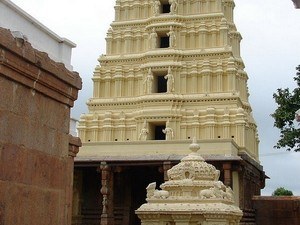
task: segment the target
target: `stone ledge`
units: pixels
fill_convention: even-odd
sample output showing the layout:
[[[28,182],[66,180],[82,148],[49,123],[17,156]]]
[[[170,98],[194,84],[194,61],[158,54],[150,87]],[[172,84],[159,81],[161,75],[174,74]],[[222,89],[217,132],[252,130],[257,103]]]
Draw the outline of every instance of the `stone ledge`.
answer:
[[[134,156],[105,156],[85,157],[77,157],[73,160],[77,163],[99,162],[103,161],[110,162],[127,162],[129,161],[134,162],[132,161],[139,162],[144,162],[151,161],[149,162],[156,161],[179,161],[184,157],[187,155],[178,155],[172,154],[170,155],[154,155]],[[243,160],[240,157],[236,156],[213,155],[212,155],[202,155],[206,162],[207,161],[213,161],[217,160],[218,161],[239,161]]]
[[[19,37],[15,38],[9,30],[0,27],[0,74],[10,79],[22,84],[32,89],[32,94],[34,95],[36,91],[56,100],[72,107],[77,97],[78,92],[82,87],[82,81],[78,73],[69,71],[62,63],[58,63],[50,59],[48,55],[33,48],[26,40]]]

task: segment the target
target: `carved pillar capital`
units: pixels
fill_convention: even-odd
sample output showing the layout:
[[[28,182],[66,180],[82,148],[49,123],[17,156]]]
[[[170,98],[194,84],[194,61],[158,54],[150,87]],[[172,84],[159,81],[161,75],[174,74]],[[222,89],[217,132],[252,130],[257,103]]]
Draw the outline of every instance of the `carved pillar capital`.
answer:
[[[100,166],[97,168],[97,172],[101,173],[103,171],[109,171],[110,170],[110,166],[106,163],[108,162],[101,162]]]

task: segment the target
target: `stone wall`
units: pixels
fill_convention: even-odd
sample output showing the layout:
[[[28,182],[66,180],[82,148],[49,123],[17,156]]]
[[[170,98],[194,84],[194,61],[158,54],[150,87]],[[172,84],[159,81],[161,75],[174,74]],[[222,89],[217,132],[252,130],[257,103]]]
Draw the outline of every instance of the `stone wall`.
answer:
[[[253,199],[256,216],[256,221],[257,225],[300,225],[300,197],[271,197],[255,196]]]
[[[63,64],[55,62],[49,58],[47,54],[36,50],[25,40],[21,38],[14,38],[9,30],[0,28],[0,197],[0,224],[11,225],[26,224],[64,225],[71,224],[71,213],[73,170],[73,158],[76,154],[81,143],[79,138],[75,138],[69,135],[70,109],[77,98],[77,94],[82,84],[78,73],[67,70]]]

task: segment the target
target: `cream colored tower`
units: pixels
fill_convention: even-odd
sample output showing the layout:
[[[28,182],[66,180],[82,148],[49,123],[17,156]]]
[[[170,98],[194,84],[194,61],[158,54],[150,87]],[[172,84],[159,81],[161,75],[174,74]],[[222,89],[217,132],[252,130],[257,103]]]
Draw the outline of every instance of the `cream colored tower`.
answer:
[[[234,0],[117,0],[115,8],[115,20],[111,25],[106,37],[107,47],[106,54],[100,56],[99,61],[100,65],[96,67],[93,78],[94,86],[94,96],[88,100],[89,113],[81,116],[78,128],[83,145],[78,158],[91,158],[99,156],[152,156],[178,154],[187,154],[189,151],[182,151],[193,136],[197,138],[201,146],[200,153],[210,155],[228,155],[235,156],[243,152],[258,162],[258,139],[256,125],[251,113],[251,108],[248,101],[247,76],[240,54],[240,47],[241,35],[236,29],[233,19]]]

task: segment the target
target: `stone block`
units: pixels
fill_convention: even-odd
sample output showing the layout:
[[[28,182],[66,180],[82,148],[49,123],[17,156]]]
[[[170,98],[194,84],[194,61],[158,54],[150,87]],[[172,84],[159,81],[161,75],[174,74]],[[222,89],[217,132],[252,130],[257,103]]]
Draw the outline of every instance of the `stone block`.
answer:
[[[21,115],[15,114],[5,110],[0,110],[0,126],[6,129],[0,129],[0,141],[7,143],[13,143],[16,145],[21,145],[29,149],[33,149],[41,151],[51,155],[62,156],[68,156],[68,137],[67,133],[61,131],[50,127],[40,123],[39,120],[31,120],[27,117],[22,117]]]
[[[0,110],[2,109],[9,110],[11,109],[13,100],[13,82],[9,82],[8,80],[4,79],[4,77],[0,76],[0,102],[1,102],[0,106]]]
[[[64,105],[57,102],[52,99],[48,98],[44,98],[44,97],[38,94],[37,95],[35,100],[37,105],[39,105],[39,122],[51,128],[59,130],[63,132],[68,133],[69,131],[69,121],[65,119],[69,117],[70,113],[69,108]]]
[[[37,188],[33,188],[29,186],[19,185],[13,185],[9,184],[9,195],[7,195],[5,205],[5,224],[21,224],[25,225],[36,224],[63,224],[59,223],[59,219],[57,216],[59,213],[60,207],[60,203],[61,199],[60,192],[54,190],[50,190]]]
[[[2,140],[2,142],[7,140],[7,132],[8,134],[7,129],[9,128],[8,123],[8,114],[6,110],[5,111],[1,109],[0,110],[0,127],[2,128],[6,128],[4,129],[0,129],[0,143]]]
[[[11,145],[5,145],[1,153],[0,166],[1,170],[0,179],[3,180],[31,185],[38,186],[46,188],[57,189],[63,190],[68,183],[69,186],[70,182],[66,178],[65,172],[69,177],[72,172],[72,168],[67,167],[68,158],[58,158],[50,155],[46,155],[38,151],[34,150],[29,150],[21,148]]]

